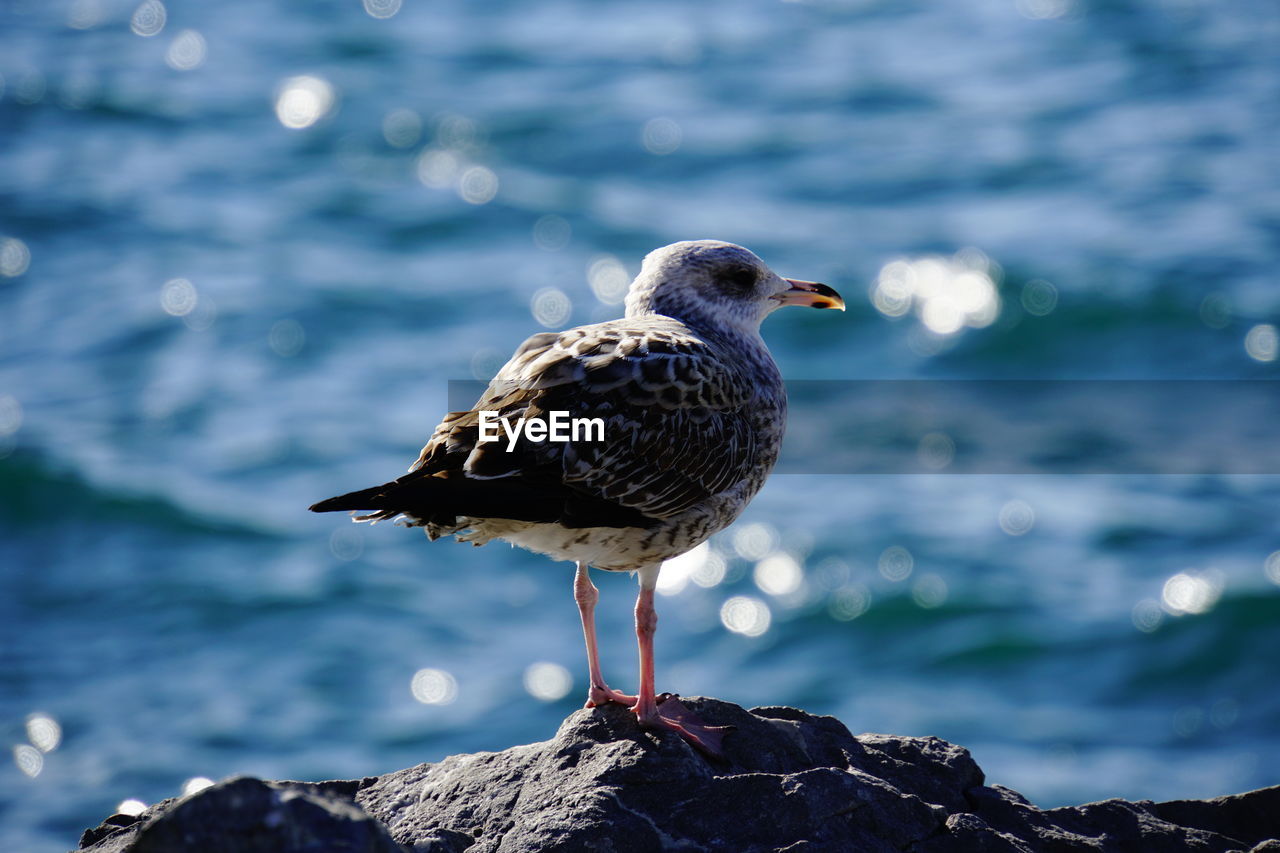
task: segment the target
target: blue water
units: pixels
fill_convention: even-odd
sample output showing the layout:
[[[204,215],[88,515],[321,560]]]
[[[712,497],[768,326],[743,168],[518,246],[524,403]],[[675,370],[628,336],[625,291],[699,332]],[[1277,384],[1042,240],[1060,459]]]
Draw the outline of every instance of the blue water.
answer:
[[[160,33],[154,11],[125,2],[0,3],[0,731],[16,759],[0,767],[0,824],[6,850],[61,851],[126,798],[155,803],[196,777],[349,778],[549,737],[586,691],[569,567],[496,544],[481,550],[304,511],[312,501],[401,473],[445,409],[448,380],[483,377],[528,333],[617,315],[590,287],[588,270],[608,254],[633,275],[644,252],[677,239],[715,237],[747,244],[784,275],[828,282],[847,295],[849,313],[782,311],[764,331],[789,379],[1275,378],[1280,254],[1280,14],[1273,3],[1178,0],[1048,0],[633,3],[407,1],[392,17],[374,18],[358,1],[171,3]],[[991,777],[1045,806],[1105,798],[1208,797],[1280,782],[1280,557],[1280,477],[1206,471],[1185,476],[1053,474],[1042,474],[775,475],[736,527],[712,541],[724,570],[659,601],[659,689],[836,714],[854,730],[938,735],[968,746]],[[901,317],[872,299],[893,261],[940,266],[950,287],[968,269],[999,294],[964,325],[918,298]],[[619,688],[634,680],[630,579],[600,577],[604,668]],[[529,666],[562,666],[574,683],[563,699],[536,699],[523,686]],[[754,638],[725,629],[721,605],[738,595],[769,628]],[[949,456],[906,426],[889,435],[945,473]],[[999,422],[1001,411],[975,405],[967,430]],[[412,679],[434,669],[436,693],[415,700]]]

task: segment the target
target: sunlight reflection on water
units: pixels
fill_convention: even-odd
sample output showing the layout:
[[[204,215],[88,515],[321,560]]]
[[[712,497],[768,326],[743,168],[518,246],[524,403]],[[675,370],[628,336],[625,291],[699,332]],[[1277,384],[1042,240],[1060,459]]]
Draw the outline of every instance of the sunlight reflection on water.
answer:
[[[895,260],[882,268],[871,293],[872,304],[885,316],[900,317],[914,309],[920,321],[929,331],[941,336],[953,335],[965,327],[982,328],[991,325],[1000,314],[1000,301],[993,275],[994,266],[985,254],[975,249],[966,249],[949,258],[932,256],[911,260]]]
[[[179,32],[169,46],[166,52],[166,63],[175,70],[184,71],[194,70],[204,63],[206,56],[207,46],[203,37],[198,31],[187,29]]]
[[[553,702],[563,698],[572,690],[573,679],[568,669],[559,664],[542,661],[530,665],[524,672],[523,683],[526,690],[530,695],[542,701]]]
[[[1205,613],[1215,605],[1222,593],[1223,581],[1220,573],[1211,570],[1203,573],[1195,572],[1181,572],[1169,578],[1164,584],[1161,599],[1167,611],[1176,615]]]
[[[62,729],[58,722],[48,715],[40,713],[34,713],[28,716],[25,725],[27,736],[32,745],[44,754],[55,750],[61,742],[62,736]]]
[[[751,637],[756,637],[764,634],[769,630],[772,620],[772,615],[767,604],[753,596],[740,596],[731,597],[725,601],[720,610],[720,620],[729,631]]]
[[[1271,324],[1259,324],[1251,328],[1246,335],[1244,345],[1246,351],[1251,358],[1260,362],[1268,362],[1275,361],[1280,353],[1280,332],[1277,331],[1277,327]]]
[[[290,129],[303,129],[313,125],[329,114],[334,105],[336,96],[333,86],[323,78],[307,75],[286,78],[279,86],[275,104],[276,114],[281,124]]]
[[[782,552],[777,552],[758,562],[753,570],[753,578],[756,586],[763,592],[775,598],[785,598],[799,591],[804,581],[804,573],[800,563],[790,555]]]
[[[417,671],[412,678],[410,688],[415,699],[424,704],[431,705],[448,705],[456,700],[458,692],[457,683],[453,675],[445,670],[434,668],[424,668]]]
[[[705,565],[712,555],[710,544],[705,542],[686,553],[664,562],[657,581],[656,593],[667,596],[675,595],[684,590],[688,583]]]
[[[909,550],[902,546],[896,545],[885,549],[881,554],[878,563],[879,572],[885,579],[895,582],[905,581],[911,574],[914,566],[914,559]]]
[[[130,25],[133,32],[139,36],[148,37],[156,36],[164,29],[167,19],[167,12],[163,3],[158,0],[145,0],[136,9],[131,18]]]
[[[31,258],[30,252],[25,242],[13,237],[2,237],[0,241],[0,275],[10,279],[23,275],[29,269]]]
[[[197,776],[188,779],[182,784],[181,793],[182,796],[189,796],[210,787],[214,784],[214,780],[201,776]]]
[[[136,816],[142,814],[148,807],[146,803],[141,800],[134,798],[130,798],[122,801],[115,807],[115,813],[130,816]]]
[[[14,761],[19,771],[28,777],[34,778],[42,772],[44,765],[44,757],[38,749],[28,744],[20,744],[13,748]]]

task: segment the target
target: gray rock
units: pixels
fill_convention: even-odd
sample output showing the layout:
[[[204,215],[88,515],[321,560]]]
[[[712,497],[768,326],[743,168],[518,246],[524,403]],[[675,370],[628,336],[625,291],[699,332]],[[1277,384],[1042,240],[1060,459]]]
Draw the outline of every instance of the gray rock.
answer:
[[[162,801],[138,816],[113,815],[97,828],[85,830],[79,848],[100,853],[175,853],[179,851],[233,851],[240,853],[287,853],[307,851],[349,851],[353,853],[405,853],[405,849],[391,838],[385,827],[359,808],[352,799],[361,781],[316,783],[268,782],[248,777],[229,779],[189,796]]]
[[[461,755],[360,781],[310,784],[231,780],[182,799],[158,804],[134,822],[117,816],[84,836],[80,849],[96,853],[174,850],[229,851],[412,851],[416,853],[521,853],[528,851],[706,851],[816,853],[828,851],[907,851],[929,853],[980,851],[1265,851],[1280,845],[1280,786],[1217,800],[1161,803],[1113,801],[1041,811],[1014,790],[990,785],[965,749],[938,739],[865,734],[855,739],[838,720],[787,708],[744,708],[710,699],[685,700],[710,725],[732,725],[723,760],[708,760],[672,734],[643,732],[627,710],[616,706],[573,713],[552,740],[491,753]]]

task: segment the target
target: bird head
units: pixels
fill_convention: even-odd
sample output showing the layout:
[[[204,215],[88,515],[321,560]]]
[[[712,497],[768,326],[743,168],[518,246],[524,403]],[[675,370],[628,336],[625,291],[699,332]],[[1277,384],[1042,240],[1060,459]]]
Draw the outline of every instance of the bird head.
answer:
[[[845,305],[838,293],[824,284],[784,278],[775,273],[754,253],[735,244],[711,240],[677,242],[653,251],[645,257],[640,273],[631,285],[626,300],[626,315],[631,318],[655,313],[675,318],[693,326],[709,325],[713,328],[733,328],[756,335],[761,323],[771,312],[785,305],[844,309]]]

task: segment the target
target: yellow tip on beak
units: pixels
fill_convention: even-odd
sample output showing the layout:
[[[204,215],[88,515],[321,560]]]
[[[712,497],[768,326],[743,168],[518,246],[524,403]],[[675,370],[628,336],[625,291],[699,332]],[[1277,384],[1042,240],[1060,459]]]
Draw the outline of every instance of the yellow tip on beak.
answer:
[[[818,308],[834,308],[844,311],[846,307],[843,299],[835,290],[824,284],[801,280],[783,279],[790,285],[790,289],[774,296],[782,305],[797,305]]]

